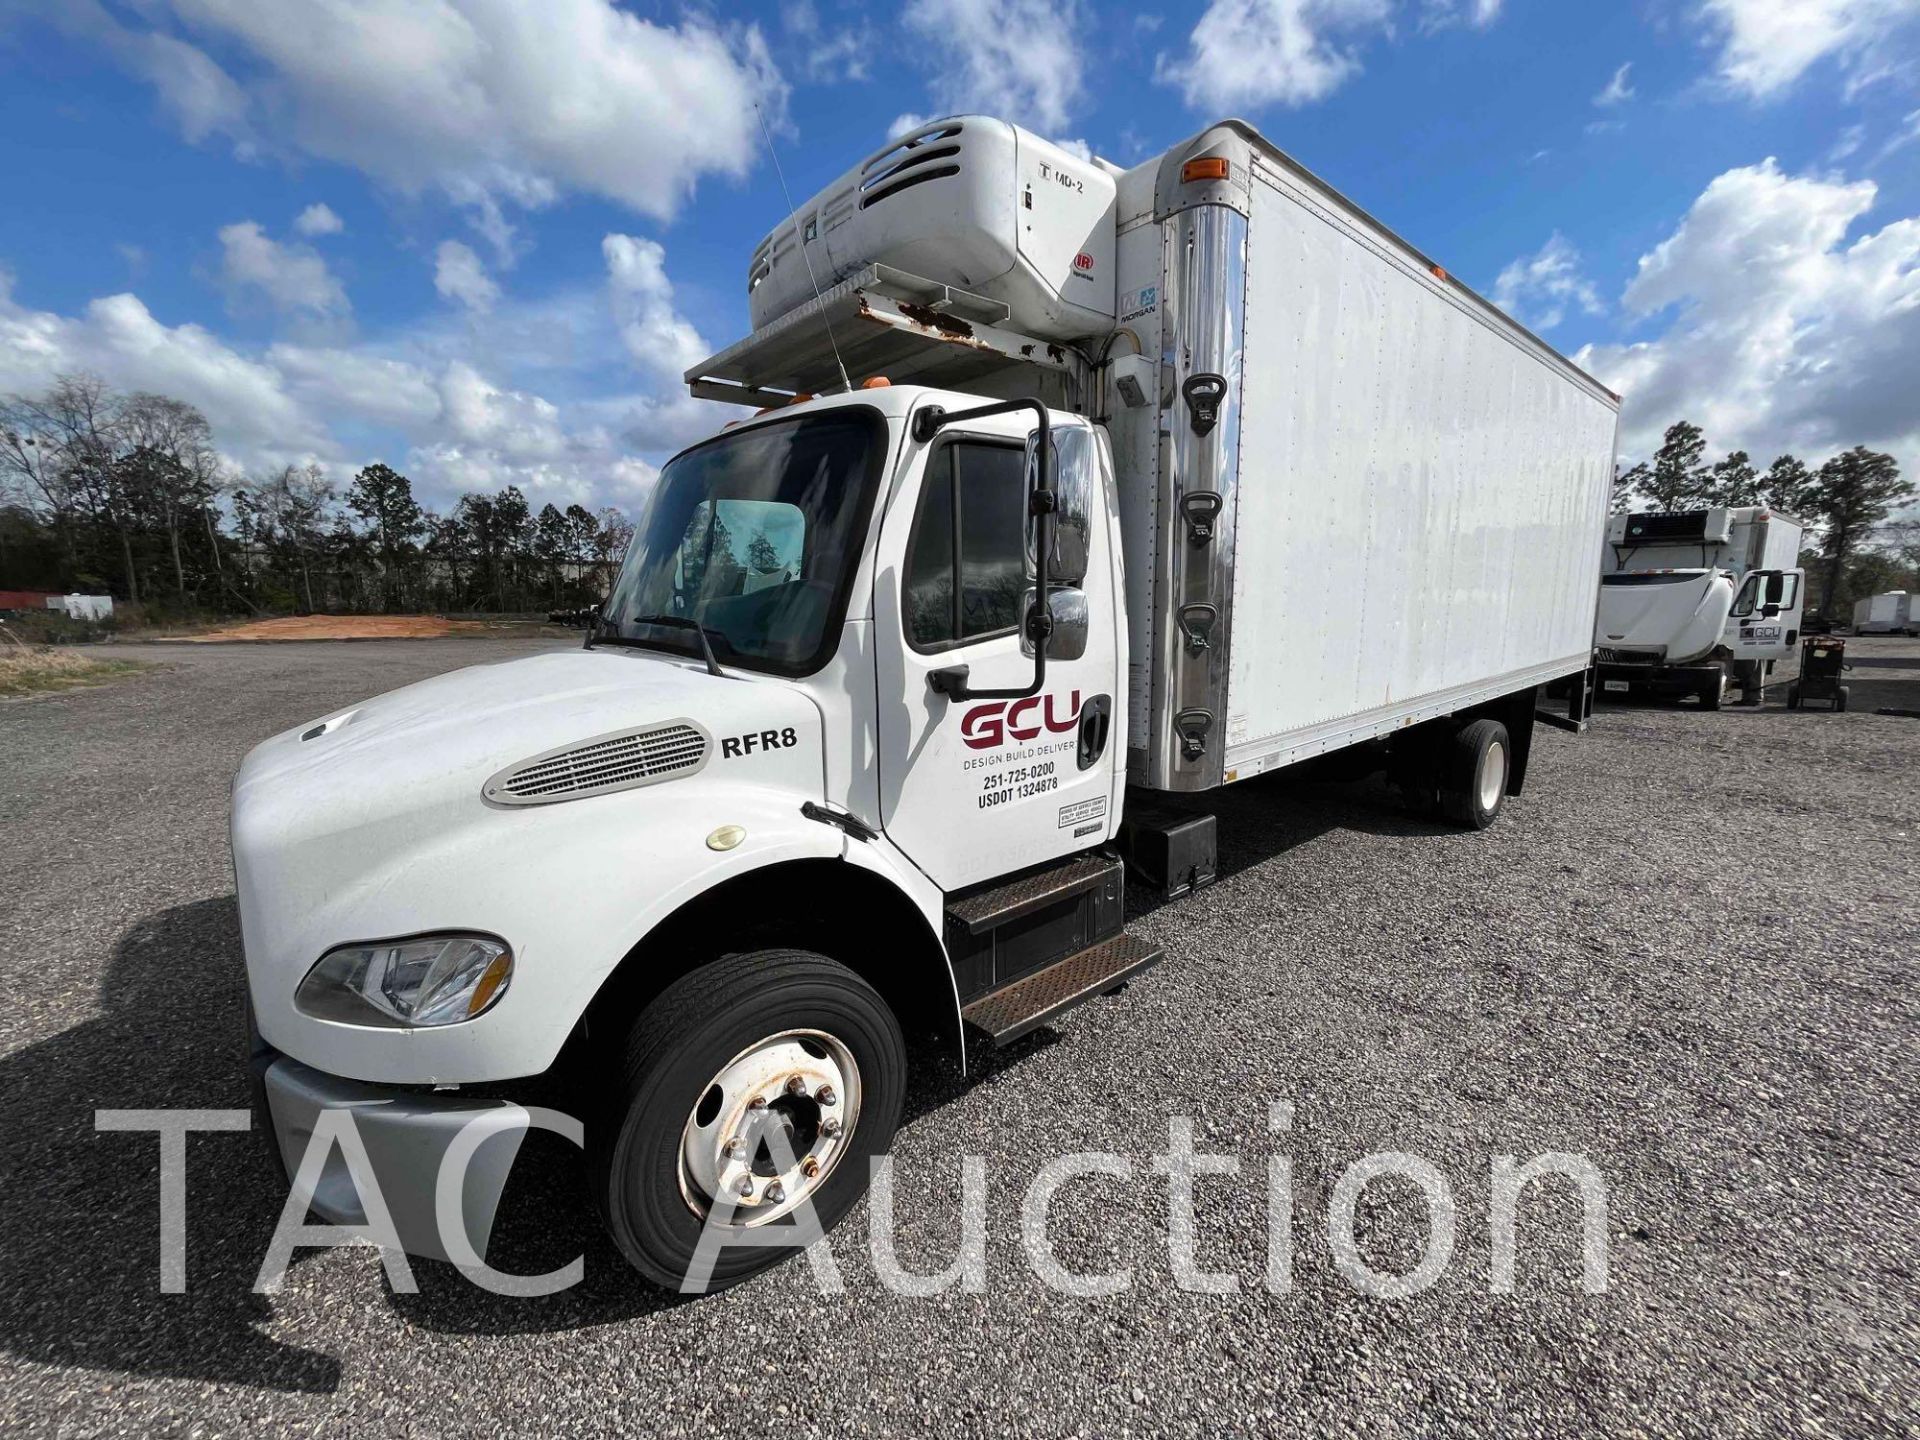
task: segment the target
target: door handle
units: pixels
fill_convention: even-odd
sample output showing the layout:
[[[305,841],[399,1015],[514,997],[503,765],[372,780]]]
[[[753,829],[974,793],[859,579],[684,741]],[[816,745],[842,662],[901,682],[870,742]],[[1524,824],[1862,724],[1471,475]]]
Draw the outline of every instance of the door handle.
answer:
[[[1111,722],[1111,698],[1105,694],[1089,699],[1082,708],[1078,738],[1078,769],[1085,770],[1092,768],[1103,756],[1108,741]]]

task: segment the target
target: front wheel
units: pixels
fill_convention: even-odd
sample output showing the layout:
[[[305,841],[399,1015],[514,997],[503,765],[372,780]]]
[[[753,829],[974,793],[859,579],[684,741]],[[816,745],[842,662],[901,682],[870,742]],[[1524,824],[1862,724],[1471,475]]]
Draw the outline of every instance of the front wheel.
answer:
[[[874,989],[846,966],[810,951],[769,950],[724,957],[677,980],[639,1014],[610,1073],[602,1116],[591,1137],[593,1186],[609,1232],[627,1260],[652,1282],[678,1290],[690,1279],[710,1290],[734,1284],[788,1256],[800,1245],[714,1245],[760,1227],[791,1227],[799,1207],[809,1205],[822,1230],[830,1230],[867,1189],[871,1158],[886,1152],[898,1123],[906,1081],[905,1044],[896,1018]],[[702,1257],[712,1269],[694,1265],[708,1223],[716,1229]]]

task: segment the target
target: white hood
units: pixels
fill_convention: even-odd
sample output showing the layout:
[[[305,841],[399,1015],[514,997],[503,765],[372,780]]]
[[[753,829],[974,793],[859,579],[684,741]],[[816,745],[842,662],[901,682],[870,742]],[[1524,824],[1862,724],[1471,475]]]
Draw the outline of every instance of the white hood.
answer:
[[[1605,578],[1601,584],[1594,641],[1598,647],[1655,652],[1667,663],[1684,664],[1706,656],[1721,640],[1734,595],[1731,577],[1718,570],[1627,572]]]
[[[497,1030],[493,1059],[504,1065],[516,1023],[513,1011],[585,982],[581,968],[605,970],[631,942],[592,905],[617,913],[680,882],[671,864],[696,867],[721,858],[700,843],[713,819],[737,820],[758,803],[791,816],[823,793],[822,721],[818,707],[800,686],[775,678],[709,674],[700,666],[637,650],[600,647],[464,669],[363,702],[261,743],[246,759],[233,787],[232,841],[250,982],[259,1023],[270,1042],[308,1062],[368,1078],[404,1069],[391,1047],[435,1045],[448,1055],[442,1075],[479,1067],[458,1057]],[[498,934],[515,948],[521,970],[499,1012],[441,1036],[382,1034],[301,1017],[292,1006],[293,986],[325,950],[341,944],[444,929]],[[499,771],[558,748],[672,721],[687,721],[708,737],[701,765],[644,786],[532,805],[492,805],[482,790]]]

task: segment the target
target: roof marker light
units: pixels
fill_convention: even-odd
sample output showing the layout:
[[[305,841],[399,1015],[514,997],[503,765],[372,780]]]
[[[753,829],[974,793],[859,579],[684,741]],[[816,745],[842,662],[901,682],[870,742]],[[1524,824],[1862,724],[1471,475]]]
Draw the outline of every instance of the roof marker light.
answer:
[[[1189,160],[1182,166],[1181,179],[1183,183],[1211,180],[1224,180],[1228,178],[1229,164],[1227,157],[1212,156]]]

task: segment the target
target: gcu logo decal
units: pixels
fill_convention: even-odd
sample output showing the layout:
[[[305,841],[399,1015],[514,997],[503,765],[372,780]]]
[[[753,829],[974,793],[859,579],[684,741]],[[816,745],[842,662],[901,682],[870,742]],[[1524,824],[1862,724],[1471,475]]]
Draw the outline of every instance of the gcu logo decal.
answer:
[[[1056,695],[1036,696],[1010,702],[998,701],[979,705],[966,712],[961,721],[961,736],[967,747],[979,750],[999,747],[1009,739],[1023,741],[1037,738],[1044,730],[1057,733],[1071,731],[1077,723],[1081,707],[1081,693],[1075,689],[1064,703],[1065,715],[1059,713],[1061,696]]]

